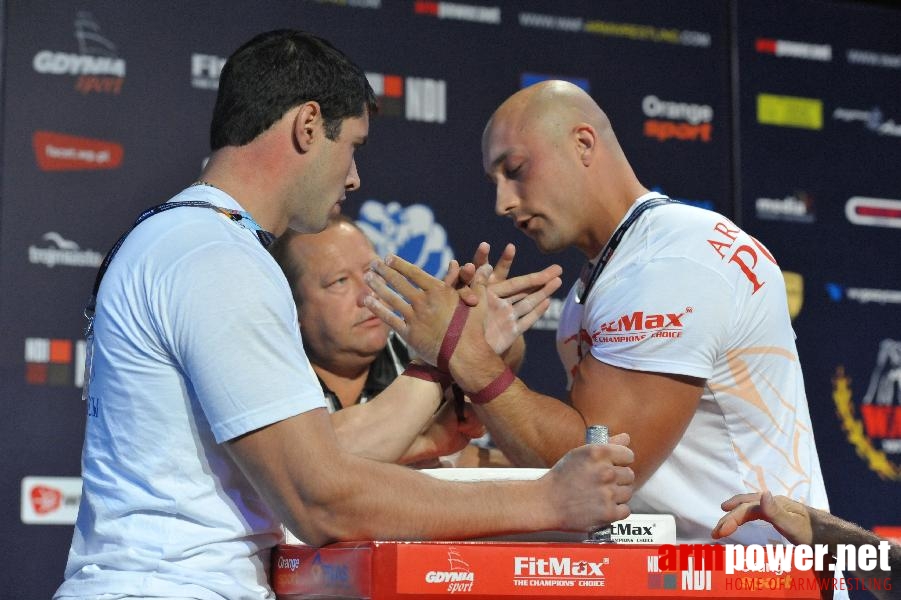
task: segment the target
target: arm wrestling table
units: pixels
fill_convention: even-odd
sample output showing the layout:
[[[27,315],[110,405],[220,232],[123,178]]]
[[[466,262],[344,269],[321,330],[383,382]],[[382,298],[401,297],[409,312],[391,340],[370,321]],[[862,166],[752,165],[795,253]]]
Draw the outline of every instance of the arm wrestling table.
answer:
[[[336,544],[320,548],[287,544],[278,546],[273,553],[271,582],[279,600],[338,598],[386,600],[439,597],[461,597],[476,600],[511,597],[522,598],[561,599],[587,596],[630,599],[679,597],[713,599],[754,598],[804,598],[817,599],[821,597],[812,571],[748,572],[728,575],[722,570],[683,569],[664,570],[660,568],[658,544],[606,544],[543,542],[468,541],[462,542],[400,542],[374,541]]]

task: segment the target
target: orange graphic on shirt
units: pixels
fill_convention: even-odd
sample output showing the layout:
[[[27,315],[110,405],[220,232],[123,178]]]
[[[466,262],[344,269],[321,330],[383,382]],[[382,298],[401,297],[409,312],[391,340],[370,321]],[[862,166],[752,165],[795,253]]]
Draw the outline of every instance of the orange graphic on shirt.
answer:
[[[810,427],[798,419],[796,407],[785,400],[780,390],[768,380],[765,373],[756,374],[761,385],[766,385],[765,389],[761,390],[751,373],[747,358],[752,355],[768,355],[778,357],[794,363],[798,361],[797,355],[784,348],[772,346],[740,348],[726,354],[726,364],[732,376],[733,384],[718,384],[708,381],[708,386],[713,393],[724,393],[743,401],[755,408],[768,420],[771,429],[777,431],[782,440],[772,440],[761,428],[746,420],[746,426],[757,435],[757,443],[763,443],[770,447],[774,453],[780,455],[791,470],[801,477],[793,482],[776,480],[788,494],[798,486],[810,482],[810,477],[802,463],[800,450],[803,436],[811,434]],[[748,486],[759,491],[771,488],[766,483],[767,475],[773,476],[765,466],[754,464],[739,447],[733,446],[737,457],[754,476],[755,481],[745,481]],[[769,397],[776,398],[781,406],[793,416],[790,430],[786,429],[786,423],[775,416],[764,398],[764,393]]]
[[[571,343],[576,342],[577,357],[578,359],[570,369],[570,374],[571,378],[575,378],[579,364],[584,357],[583,348],[590,348],[592,344],[592,340],[587,330],[580,328],[579,332],[564,339],[563,338],[562,345],[565,346]]]

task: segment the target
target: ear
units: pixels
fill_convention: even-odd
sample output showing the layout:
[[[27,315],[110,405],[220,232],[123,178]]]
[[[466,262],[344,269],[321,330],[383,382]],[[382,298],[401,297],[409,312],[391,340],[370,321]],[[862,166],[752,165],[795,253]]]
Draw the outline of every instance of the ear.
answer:
[[[321,109],[317,101],[308,101],[296,108],[297,112],[294,122],[293,134],[298,148],[303,152],[309,151],[312,145],[317,141],[322,132],[322,128],[323,124],[322,120]]]
[[[596,130],[590,125],[586,123],[580,123],[574,127],[573,131],[580,160],[584,166],[589,166],[594,159],[598,149],[598,139]]]

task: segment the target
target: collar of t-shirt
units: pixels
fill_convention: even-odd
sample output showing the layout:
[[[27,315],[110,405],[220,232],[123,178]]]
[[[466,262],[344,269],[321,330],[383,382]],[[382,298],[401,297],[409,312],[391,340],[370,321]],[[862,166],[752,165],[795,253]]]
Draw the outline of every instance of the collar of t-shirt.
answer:
[[[401,371],[409,361],[409,353],[403,342],[392,333],[389,337],[386,345],[379,353],[371,365],[360,396],[355,400],[354,404],[359,404],[367,402],[379,394],[386,388],[399,376]],[[335,412],[343,408],[337,395],[317,376],[331,412]]]
[[[613,230],[615,232],[629,217],[639,204],[649,199],[656,198],[665,197],[664,194],[657,192],[649,192],[640,196],[632,202],[633,203]],[[593,268],[599,259],[604,249],[603,247],[596,256],[595,256],[588,262],[589,268]]]
[[[379,353],[370,368],[360,396],[353,403],[360,404],[367,402],[380,393],[397,378],[398,374],[395,368],[394,363],[386,347]],[[322,379],[317,376],[332,413],[343,408],[343,407],[336,393],[331,390]]]
[[[223,209],[233,210],[245,213],[250,216],[251,222],[244,225],[244,220],[238,223],[243,229],[245,229],[261,241],[264,239],[256,232],[256,227],[259,227],[253,219],[249,212],[227,193],[217,187],[207,184],[195,184],[185,189],[177,198],[177,200],[203,200]],[[264,231],[263,233],[269,238],[264,242],[264,246],[268,245],[276,237],[269,233]]]

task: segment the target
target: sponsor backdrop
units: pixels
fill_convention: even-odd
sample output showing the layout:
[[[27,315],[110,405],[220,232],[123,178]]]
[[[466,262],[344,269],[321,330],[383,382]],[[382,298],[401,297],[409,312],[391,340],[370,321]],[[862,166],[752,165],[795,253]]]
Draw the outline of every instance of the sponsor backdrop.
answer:
[[[142,209],[165,200],[195,179],[208,152],[207,132],[219,71],[228,53],[259,31],[280,27],[304,28],[329,38],[365,69],[383,105],[357,161],[364,186],[349,198],[346,211],[361,222],[382,253],[397,252],[439,275],[450,257],[468,258],[480,240],[492,242],[495,257],[507,240],[519,244],[516,272],[538,269],[555,260],[564,266],[566,287],[576,278],[582,258],[574,252],[544,257],[510,223],[493,215],[493,192],[480,170],[480,134],[496,104],[521,87],[548,77],[569,79],[591,93],[606,110],[642,182],[679,199],[720,211],[743,225],[772,250],[785,270],[825,475],[835,512],[868,526],[897,525],[901,468],[901,272],[895,264],[901,237],[901,100],[897,92],[901,83],[901,14],[889,10],[820,2],[694,2],[540,1],[263,0],[210,3],[8,0],[3,5],[3,133],[0,232],[0,363],[3,406],[8,417],[2,441],[3,523],[7,551],[0,587],[22,598],[49,597],[61,579],[80,489],[78,477],[85,407],[80,398],[83,356],[81,312],[103,254]],[[564,377],[553,347],[560,298],[532,333],[522,378],[541,391],[562,396]]]
[[[901,247],[901,107],[901,40],[901,13],[860,7],[778,2],[738,3],[736,41],[738,60],[738,191],[743,226],[766,244],[779,260],[798,310],[794,323],[818,447],[833,511],[870,527],[901,522],[901,271],[895,266]]]

